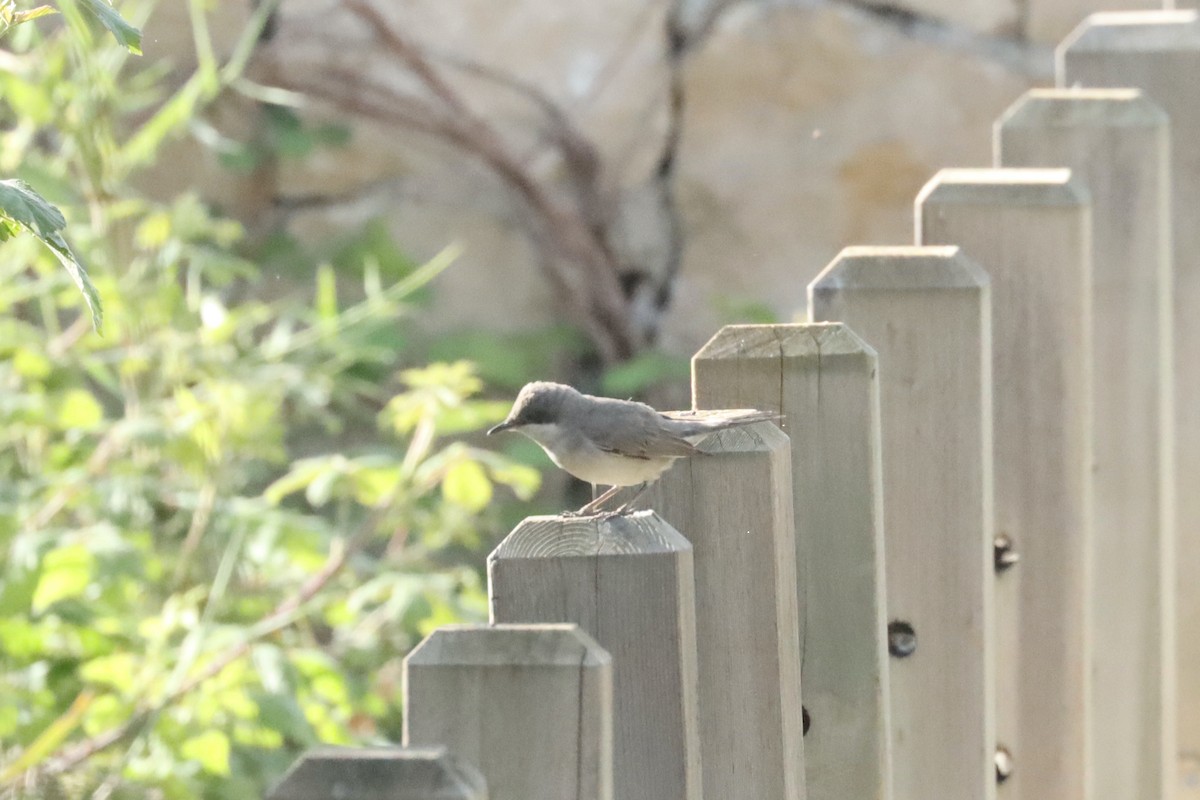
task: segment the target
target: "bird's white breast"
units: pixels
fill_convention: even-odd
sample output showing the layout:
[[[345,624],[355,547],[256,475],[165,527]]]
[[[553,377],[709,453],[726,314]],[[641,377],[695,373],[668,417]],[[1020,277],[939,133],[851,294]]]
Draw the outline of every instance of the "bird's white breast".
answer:
[[[577,439],[569,443],[558,425],[526,425],[520,431],[538,443],[558,466],[577,478],[595,485],[632,486],[656,479],[675,460],[669,457],[642,459],[618,455],[599,449],[589,441]]]

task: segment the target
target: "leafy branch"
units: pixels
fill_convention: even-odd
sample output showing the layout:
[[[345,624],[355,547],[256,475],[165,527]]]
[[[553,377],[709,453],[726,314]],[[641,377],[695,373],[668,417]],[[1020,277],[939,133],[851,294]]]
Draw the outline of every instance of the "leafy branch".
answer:
[[[102,329],[103,314],[100,298],[81,261],[72,251],[62,233],[66,226],[66,220],[60,210],[46,200],[24,181],[18,179],[0,180],[0,241],[6,240],[23,230],[33,235],[55,254],[82,293],[91,313],[94,327],[98,332]]]
[[[39,771],[45,774],[63,774],[99,753],[136,737],[165,709],[174,704],[248,654],[254,644],[298,622],[303,608],[320,593],[345,566],[348,560],[369,542],[383,512],[377,510],[348,541],[334,539],[325,563],[292,595],[281,602],[253,628],[247,638],[225,650],[202,669],[161,698],[138,709],[122,724],[45,757]],[[30,778],[26,771],[35,767],[18,762],[19,769],[9,769],[0,778],[13,786],[19,786]]]
[[[82,262],[73,252],[62,233],[67,223],[61,211],[46,200],[24,181],[14,179],[0,181],[0,241],[4,241],[22,231],[30,233],[52,251],[82,293],[91,315],[96,332],[102,331],[103,313],[100,298]],[[105,0],[65,0],[72,3],[77,1],[114,36],[117,42],[135,54],[141,55],[141,32],[131,25]],[[0,37],[14,26],[60,12],[51,6],[42,5],[26,11],[18,11],[14,0],[0,0]]]
[[[12,27],[45,16],[57,13],[53,7],[46,5],[39,6],[27,11],[18,11],[15,4],[15,0],[0,0],[0,35],[4,34]]]

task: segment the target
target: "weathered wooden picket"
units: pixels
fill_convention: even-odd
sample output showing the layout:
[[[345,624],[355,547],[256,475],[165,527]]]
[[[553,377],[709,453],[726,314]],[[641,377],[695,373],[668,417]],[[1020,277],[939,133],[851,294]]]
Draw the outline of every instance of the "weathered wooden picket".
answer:
[[[406,659],[405,748],[318,750],[301,760],[270,796],[274,800],[489,798],[493,800],[1176,800],[1200,797],[1200,216],[1200,11],[1094,14],[1059,47],[1057,88],[1029,91],[996,122],[994,168],[942,170],[918,194],[914,246],[846,248],[809,286],[809,324],[724,327],[692,360],[695,408],[754,407],[779,411],[783,419],[714,434],[700,445],[710,455],[678,462],[643,500],[646,510],[622,517],[531,517],[488,557],[492,624],[438,629]]]

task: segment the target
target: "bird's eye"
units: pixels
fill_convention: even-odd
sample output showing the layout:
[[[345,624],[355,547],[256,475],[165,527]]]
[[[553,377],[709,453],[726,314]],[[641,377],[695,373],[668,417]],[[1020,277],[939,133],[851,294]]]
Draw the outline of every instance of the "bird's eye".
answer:
[[[544,424],[549,421],[549,416],[546,408],[536,407],[525,409],[521,416],[526,424]]]

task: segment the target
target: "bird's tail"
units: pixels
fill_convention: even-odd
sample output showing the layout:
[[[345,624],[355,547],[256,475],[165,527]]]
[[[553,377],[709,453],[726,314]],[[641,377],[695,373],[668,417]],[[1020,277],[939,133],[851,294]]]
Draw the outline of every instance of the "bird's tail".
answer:
[[[675,423],[673,433],[683,437],[693,436],[742,425],[765,421],[781,421],[784,415],[774,412],[751,409],[720,409],[718,410],[697,410],[661,412],[663,416]]]

